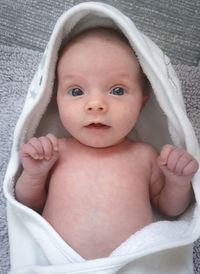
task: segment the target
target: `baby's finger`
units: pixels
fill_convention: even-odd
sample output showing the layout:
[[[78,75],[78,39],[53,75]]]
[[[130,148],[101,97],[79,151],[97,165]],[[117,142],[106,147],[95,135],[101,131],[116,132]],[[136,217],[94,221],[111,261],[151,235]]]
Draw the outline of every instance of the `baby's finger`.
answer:
[[[55,151],[58,151],[58,144],[59,146],[58,141],[57,137],[56,137],[52,134],[49,133],[49,135],[48,133],[46,137],[50,140],[53,147],[54,152]]]
[[[38,159],[42,159],[44,154],[44,151],[41,143],[39,139],[39,138],[34,137],[32,138],[28,141],[28,144],[34,148],[37,152],[38,157],[40,158]]]
[[[162,165],[166,165],[168,161],[168,158],[170,154],[175,148],[173,145],[167,144],[168,145],[164,145],[160,153],[159,160],[159,164]]]
[[[187,153],[185,153],[183,152],[181,156],[178,158],[176,166],[174,172],[178,175],[180,176],[183,175],[183,171],[188,164],[193,160],[192,156]]]
[[[185,166],[182,172],[183,175],[185,176],[194,175],[197,171],[199,167],[199,166],[198,162],[194,159],[192,158],[190,162]]]
[[[24,144],[21,150],[20,154],[22,158],[29,157],[34,158],[32,159],[36,160],[40,159],[40,155],[38,153],[37,149],[29,143],[25,144]]]
[[[43,150],[43,158],[47,160],[50,160],[53,154],[53,147],[51,142],[47,137],[43,136],[39,138],[39,140],[41,143]]]
[[[184,159],[184,151],[180,149],[177,148],[175,149],[169,154],[167,164],[168,169],[172,172],[176,173],[177,169],[177,166],[180,160],[181,163],[180,164],[182,163],[181,158],[183,157]],[[181,168],[181,167],[182,166],[178,167]],[[179,175],[178,173],[177,175]]]

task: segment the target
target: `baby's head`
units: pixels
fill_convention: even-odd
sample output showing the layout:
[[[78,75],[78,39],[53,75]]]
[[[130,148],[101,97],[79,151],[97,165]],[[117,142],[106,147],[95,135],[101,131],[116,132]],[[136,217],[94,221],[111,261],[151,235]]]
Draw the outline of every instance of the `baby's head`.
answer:
[[[146,76],[143,72],[137,58],[136,58],[135,54],[132,49],[127,38],[119,31],[114,29],[102,27],[98,27],[92,29],[86,30],[75,36],[67,42],[63,43],[59,51],[58,65],[64,54],[70,47],[70,46],[83,42],[85,42],[86,47],[88,45],[86,44],[91,44],[91,39],[96,41],[101,40],[108,43],[110,42],[111,46],[114,46],[114,44],[121,44],[121,46],[125,46],[129,48],[129,52],[131,49],[131,55],[136,59],[135,66],[138,68],[140,80],[143,87],[143,91],[144,95],[149,95],[149,82]]]
[[[83,144],[94,147],[108,147],[120,143],[127,135],[135,125],[139,116],[141,110],[148,97],[145,92],[147,80],[132,49],[127,40],[122,34],[115,30],[102,28],[87,30],[73,38],[61,49],[57,69],[58,86],[57,93],[57,98],[59,113],[63,126],[67,129],[70,134]]]

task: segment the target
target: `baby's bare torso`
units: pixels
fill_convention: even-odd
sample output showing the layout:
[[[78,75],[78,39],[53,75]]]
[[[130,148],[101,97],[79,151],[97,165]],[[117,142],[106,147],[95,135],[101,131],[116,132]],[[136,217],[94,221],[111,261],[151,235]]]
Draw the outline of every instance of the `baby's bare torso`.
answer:
[[[119,145],[104,149],[95,149],[84,146],[71,138],[67,140],[62,139],[60,142],[60,158],[55,166],[49,183],[48,196],[43,212],[43,216],[55,229],[66,242],[85,259],[93,259],[107,256],[131,235],[146,225],[152,222],[152,212],[149,197],[149,184],[151,173],[151,164],[147,160],[143,152],[144,148],[140,143],[134,143],[127,140]]]

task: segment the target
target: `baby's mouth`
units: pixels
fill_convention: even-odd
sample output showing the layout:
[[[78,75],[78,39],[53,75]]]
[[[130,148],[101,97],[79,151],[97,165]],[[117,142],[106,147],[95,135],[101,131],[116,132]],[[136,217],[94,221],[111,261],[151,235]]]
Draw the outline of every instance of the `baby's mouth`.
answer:
[[[111,127],[107,125],[102,123],[91,123],[87,125],[86,124],[86,128],[91,129],[107,129]]]

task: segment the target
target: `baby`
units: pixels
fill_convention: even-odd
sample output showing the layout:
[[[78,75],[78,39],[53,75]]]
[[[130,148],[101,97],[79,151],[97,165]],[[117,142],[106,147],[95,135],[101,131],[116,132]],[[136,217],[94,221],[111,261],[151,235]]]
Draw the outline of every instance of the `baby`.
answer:
[[[59,139],[51,134],[37,138],[33,137],[28,142],[22,146],[20,154],[23,167],[23,171],[16,184],[16,200],[39,212],[55,229],[66,242],[85,259],[93,259],[107,256],[131,235],[153,221],[152,210],[152,205],[167,216],[175,217],[184,212],[190,203],[193,195],[191,184],[191,180],[198,167],[197,161],[185,151],[170,145],[165,145],[159,155],[151,145],[137,141],[128,140],[127,136],[136,123],[144,105],[148,100],[145,77],[131,47],[123,36],[116,31],[100,28],[86,31],[71,39],[61,51],[57,67],[57,103],[61,121],[65,129],[70,133],[71,137]]]

